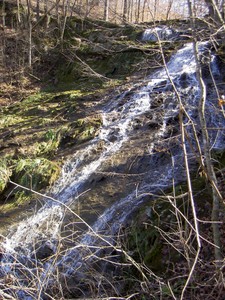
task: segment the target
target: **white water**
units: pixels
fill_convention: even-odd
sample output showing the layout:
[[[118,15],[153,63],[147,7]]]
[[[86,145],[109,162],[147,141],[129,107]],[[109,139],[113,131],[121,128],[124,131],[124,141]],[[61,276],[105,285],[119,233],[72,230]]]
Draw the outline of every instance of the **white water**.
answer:
[[[151,112],[151,106],[154,99],[150,96],[162,86],[165,92],[169,89],[170,83],[167,77],[166,71],[163,69],[154,73],[149,79],[148,83],[143,87],[139,88],[131,95],[129,100],[123,102],[128,92],[123,94],[119,99],[112,99],[102,113],[103,124],[97,137],[84,149],[77,151],[73,157],[66,163],[62,171],[62,175],[60,179],[54,187],[51,193],[57,200],[67,205],[76,202],[82,190],[82,187],[89,177],[97,171],[113,154],[118,152],[129,139],[133,132],[132,121],[147,112]],[[144,200],[138,195],[147,191],[155,193],[159,190],[171,185],[174,173],[183,173],[179,170],[183,154],[177,151],[174,155],[174,160],[178,162],[172,170],[171,164],[165,165],[160,169],[154,169],[154,164],[152,167],[152,178],[146,183],[145,181],[138,189],[114,204],[98,217],[90,232],[82,237],[80,244],[88,246],[95,243],[95,238],[93,238],[93,231],[104,232],[111,236],[110,241],[113,239],[113,235],[140,204]],[[46,200],[47,202],[45,206],[33,216],[22,222],[18,226],[17,230],[9,235],[4,246],[7,251],[12,253],[18,246],[22,247],[27,256],[29,256],[30,245],[34,244],[36,239],[46,238],[49,239],[58,239],[60,235],[60,231],[61,223],[64,217],[65,210],[63,205],[51,200]],[[185,107],[195,122],[198,97],[198,84],[195,75],[195,66],[194,56],[191,44],[187,44],[173,56],[167,66],[170,75],[183,99]],[[156,133],[153,140],[148,144],[149,154],[149,158],[154,149],[155,143],[164,138],[167,128],[167,121],[178,114],[179,107],[173,91],[169,91],[170,98],[160,105],[164,113],[162,123]],[[216,110],[214,103],[208,103],[208,109],[212,116],[208,118],[213,126],[224,126],[224,120]],[[216,135],[211,133],[212,143],[216,148],[225,148],[224,134],[220,132]],[[61,259],[59,264],[64,263],[68,257],[72,257],[76,258],[77,254],[76,249],[80,247],[77,244],[76,247],[69,249]],[[183,87],[181,77],[185,73],[185,80],[188,84]],[[100,142],[102,143],[101,150],[93,155]],[[212,68],[214,73],[219,72],[212,60]],[[5,263],[5,270],[9,270],[11,261]],[[199,49],[203,51],[207,44],[202,44]],[[76,261],[70,266],[75,269]]]
[[[162,27],[157,27],[145,30],[142,36],[142,41],[158,41],[158,39],[165,41],[166,40],[172,40],[177,38],[178,34],[176,31],[166,26],[160,26]]]
[[[62,171],[62,175],[60,181],[56,183],[53,191],[55,198],[68,205],[78,197],[79,197],[79,187],[90,177],[107,158],[120,149],[123,144],[129,137],[129,133],[131,129],[130,123],[132,119],[146,111],[150,108],[150,99],[147,93],[140,92],[134,96],[131,102],[125,106],[122,112],[118,114],[115,110],[111,111],[111,107],[102,113],[103,120],[103,124],[98,137],[93,141],[84,149],[78,151],[72,159],[66,163]],[[59,225],[64,215],[64,207],[60,206],[60,204],[50,200],[37,214],[26,220],[19,225],[16,232],[7,240],[5,247],[9,250],[13,250],[19,243],[31,245],[36,237],[48,237],[57,238]],[[92,154],[92,150],[95,149],[99,141],[104,141],[104,151],[93,161],[89,161],[89,154]],[[116,141],[112,142],[109,141],[110,134],[116,130],[117,137]],[[111,120],[115,114],[116,114],[117,120]]]
[[[79,197],[79,189],[82,185],[104,162],[107,158],[120,149],[124,142],[129,139],[129,134],[132,130],[131,121],[136,117],[150,110],[151,106],[151,92],[168,78],[165,69],[157,72],[149,78],[148,84],[133,95],[131,99],[123,105],[122,109],[119,113],[113,102],[102,113],[103,124],[98,136],[84,149],[77,152],[71,160],[66,163],[62,171],[61,177],[53,189],[53,194],[56,199],[68,205]],[[57,237],[59,224],[64,215],[64,208],[53,201],[48,201],[48,203],[35,215],[19,224],[17,231],[7,240],[6,247],[11,250],[20,243],[29,244],[39,235]],[[195,77],[195,61],[191,42],[175,54],[171,59],[167,66],[171,78],[176,82],[183,73],[187,74],[188,80],[192,87],[190,96],[185,104],[188,109],[197,104],[195,99],[198,94],[198,88],[197,81]],[[159,138],[163,136],[166,128],[166,120],[177,113],[178,109],[176,101],[165,112],[163,123],[157,134]],[[104,141],[104,149],[95,160],[90,161],[90,155],[100,141]],[[110,135],[116,131],[116,140],[110,143]],[[186,90],[182,89],[182,93],[190,92],[190,85]],[[148,149],[153,149],[155,144],[151,144]],[[178,84],[177,89],[181,90]],[[205,47],[205,44],[200,47]]]

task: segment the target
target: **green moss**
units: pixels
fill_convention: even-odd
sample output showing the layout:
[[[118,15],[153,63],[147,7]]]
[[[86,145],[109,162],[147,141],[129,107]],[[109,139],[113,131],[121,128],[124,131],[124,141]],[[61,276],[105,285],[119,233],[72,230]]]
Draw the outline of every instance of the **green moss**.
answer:
[[[163,247],[161,242],[160,241],[158,236],[157,235],[153,244],[149,245],[150,247],[149,251],[146,251],[144,258],[144,263],[149,266],[151,266],[152,271],[153,270],[156,270],[158,273],[162,268],[162,249]]]
[[[129,241],[129,249],[133,249],[133,253],[132,255],[135,260],[139,262],[143,262],[153,270],[155,271],[159,271],[162,267],[162,246],[161,242],[159,238],[160,237],[159,232],[153,227],[155,226],[146,226],[146,227],[142,224],[136,224],[136,225],[132,227],[132,229]]]
[[[7,185],[11,174],[11,170],[8,165],[6,159],[2,159],[1,161],[0,159],[0,193],[4,190]]]
[[[20,116],[12,115],[1,115],[0,124],[0,128],[6,128],[13,125],[19,124],[24,121],[24,118]]]
[[[214,166],[215,164],[216,168],[224,168],[225,166],[225,151],[221,150],[216,150],[215,148],[212,152],[212,157],[214,161]]]
[[[31,194],[27,192],[20,190],[15,193],[13,198],[9,198],[5,203],[1,205],[1,212],[4,213],[9,213],[12,211],[13,211],[18,208],[23,206],[28,203],[31,199]]]
[[[78,135],[78,139],[80,143],[81,142],[87,141],[93,138],[95,134],[96,130],[97,129],[93,126],[89,125],[90,126],[85,126],[84,130]]]
[[[64,126],[59,129],[50,129],[46,132],[44,132],[43,137],[42,136],[43,141],[34,143],[31,148],[31,155],[34,157],[50,157],[54,155],[57,151],[59,147],[61,140],[62,136],[63,136],[65,131],[67,130],[67,126]]]
[[[67,146],[75,144],[79,144],[87,141],[95,137],[97,133],[100,126],[101,126],[102,122],[101,118],[97,117],[86,117],[88,118],[79,119],[71,123],[65,131],[61,140],[60,146],[64,146],[67,145]]]
[[[37,158],[33,159],[19,159],[16,163],[15,167],[13,171],[13,175],[14,181],[21,185],[26,187],[29,188],[40,190],[40,189],[52,184],[58,177],[60,173],[60,169],[58,165],[55,163],[48,160],[44,158]]]

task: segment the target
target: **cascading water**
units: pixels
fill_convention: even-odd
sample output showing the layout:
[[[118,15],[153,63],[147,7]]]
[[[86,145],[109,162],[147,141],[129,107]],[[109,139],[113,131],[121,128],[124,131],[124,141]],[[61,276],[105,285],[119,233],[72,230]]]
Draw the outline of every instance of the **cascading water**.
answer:
[[[38,278],[45,278],[50,271],[49,265],[35,259],[34,246],[38,240],[48,240],[53,243],[59,239],[62,222],[65,217],[66,211],[65,206],[73,207],[79,200],[81,194],[87,190],[87,194],[92,177],[99,173],[112,170],[116,174],[113,162],[119,156],[131,154],[134,150],[134,161],[130,165],[128,174],[134,172],[140,177],[137,185],[131,189],[127,188],[127,194],[123,192],[122,197],[109,202],[95,214],[100,216],[90,224],[89,230],[80,237],[79,244],[72,246],[60,256],[51,271],[55,268],[61,268],[66,276],[76,273],[83,263],[80,248],[97,247],[97,243],[113,243],[113,237],[130,216],[144,200],[143,193],[148,192],[156,194],[165,188],[171,186],[173,179],[184,180],[185,176],[182,153],[180,145],[178,129],[174,131],[176,121],[179,111],[179,105],[166,72],[163,68],[150,76],[145,86],[135,88],[131,91],[127,91],[120,96],[111,100],[102,112],[102,126],[97,137],[88,144],[85,149],[78,150],[70,160],[65,165],[62,171],[62,176],[51,191],[52,197],[59,200],[46,199],[47,203],[33,216],[21,222],[15,232],[10,232],[4,244],[6,254],[2,261],[2,268],[0,274],[13,274],[19,279],[21,275],[18,265],[24,264],[27,271],[31,262],[37,266],[41,266],[43,270]],[[167,66],[170,75],[183,101],[185,107],[194,124],[198,127],[198,111],[197,113],[199,91],[198,82],[196,78],[195,63],[192,44],[187,44],[173,56]],[[215,100],[211,94],[207,103],[206,111],[208,122],[211,127],[220,128],[225,125],[224,117],[215,106]],[[225,138],[222,131],[218,130],[210,132],[211,145],[219,149],[225,149]],[[212,57],[211,62],[212,73],[217,77],[219,72],[216,64],[216,60]],[[19,299],[36,299],[32,296],[19,293]],[[94,232],[100,233],[109,236],[102,239],[96,238]],[[191,127],[186,119],[185,127],[192,138]],[[203,54],[208,45],[203,43],[198,48]],[[128,170],[125,166],[121,171]],[[15,266],[15,256],[18,263]],[[138,158],[138,165],[134,162]],[[193,156],[190,150],[189,157]],[[139,147],[144,149],[140,152]]]
[[[162,26],[153,28],[149,29],[146,29],[143,33],[142,37],[142,41],[158,41],[158,38],[160,38],[160,40],[175,40],[179,37],[179,33],[175,30],[166,26]]]

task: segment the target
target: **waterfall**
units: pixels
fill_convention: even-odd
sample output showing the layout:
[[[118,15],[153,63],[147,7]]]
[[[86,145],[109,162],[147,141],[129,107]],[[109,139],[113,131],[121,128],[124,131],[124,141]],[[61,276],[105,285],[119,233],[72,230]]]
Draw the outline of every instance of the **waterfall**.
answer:
[[[174,177],[178,180],[184,180],[183,156],[180,147],[179,134],[172,133],[171,127],[179,112],[179,105],[164,68],[149,76],[146,83],[125,92],[116,98],[112,98],[102,111],[102,126],[97,136],[83,149],[77,151],[65,164],[62,171],[61,177],[50,192],[51,199],[46,198],[46,204],[34,215],[18,224],[17,231],[11,230],[3,246],[8,253],[3,260],[5,274],[10,274],[15,268],[13,260],[16,255],[19,262],[24,261],[24,257],[34,260],[33,245],[39,240],[49,240],[53,242],[59,240],[62,222],[67,212],[66,206],[71,207],[78,202],[81,194],[85,192],[92,176],[103,171],[106,164],[112,167],[111,158],[120,155],[128,148],[128,153],[133,151],[132,146],[139,148],[134,139],[148,139],[141,146],[145,145],[145,149],[141,149],[144,156],[144,163],[136,168],[141,179],[138,185],[120,199],[113,200],[111,204],[107,203],[106,207],[98,212],[99,216],[95,221],[88,225],[89,229],[79,238],[80,243],[65,250],[56,263],[57,267],[63,266],[66,275],[73,273],[77,270],[80,261],[82,261],[81,247],[97,247],[96,243],[102,243],[92,234],[95,232],[104,233],[106,242],[113,243],[113,237],[127,220],[144,201],[143,195],[146,191],[155,194],[172,185],[172,181]],[[197,126],[199,122],[197,110],[198,106],[199,87],[196,77],[196,67],[192,44],[186,44],[182,49],[178,50],[176,54],[172,56],[167,66],[170,75],[182,99],[183,103],[190,117]],[[225,125],[224,118],[216,107],[216,100],[210,95],[207,103],[206,112],[210,127],[221,127]],[[225,139],[222,130],[210,132],[211,146],[219,149],[224,149]],[[212,71],[217,77],[219,71],[216,65],[216,60],[212,57],[211,64]],[[49,265],[45,265],[40,262],[36,262],[37,266],[41,264],[44,278],[49,271]],[[199,51],[204,52],[208,46],[205,42],[199,45]],[[170,149],[170,153],[160,154],[159,147]],[[192,139],[191,127],[186,119],[186,129]],[[34,299],[24,295],[19,299]],[[74,261],[66,268],[68,259]],[[143,120],[147,125],[140,125]],[[20,276],[19,272],[15,271],[16,276]],[[190,148],[188,156],[192,156]],[[172,158],[176,165],[172,166]]]
[[[147,29],[143,32],[141,40],[144,41],[158,41],[158,37],[161,40],[174,40],[178,39],[179,35],[179,33],[175,30],[166,26],[161,26],[159,27],[158,27]]]

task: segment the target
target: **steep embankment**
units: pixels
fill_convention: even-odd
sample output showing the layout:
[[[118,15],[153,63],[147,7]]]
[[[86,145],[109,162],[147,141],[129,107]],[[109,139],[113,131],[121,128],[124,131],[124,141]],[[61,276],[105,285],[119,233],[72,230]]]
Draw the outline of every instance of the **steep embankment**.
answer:
[[[54,38],[35,44],[37,49],[44,49],[40,64],[36,68],[35,76],[40,79],[40,69],[49,81],[40,86],[41,92],[5,108],[2,115],[5,119],[2,126],[2,135],[5,140],[2,144],[2,174],[6,175],[3,182],[5,210],[12,194],[14,205],[17,191],[10,185],[4,186],[9,178],[29,188],[40,189],[55,181],[60,171],[59,163],[73,155],[63,167],[62,176],[51,192],[61,200],[55,203],[53,199],[37,198],[38,203],[48,201],[46,205],[25,222],[20,222],[17,230],[8,235],[0,254],[0,258],[4,263],[0,273],[0,288],[20,299],[36,298],[37,281],[41,288],[37,291],[44,300],[49,292],[55,299],[63,297],[126,297],[133,294],[136,299],[160,296],[164,299],[179,297],[186,282],[196,251],[196,235],[193,216],[189,201],[187,185],[183,183],[186,170],[184,165],[179,120],[180,111],[176,94],[164,70],[159,70],[145,82],[145,77],[160,66],[161,58],[157,42],[141,43],[138,39],[141,30],[126,26],[95,24],[89,20],[81,24],[79,20],[70,19],[62,42],[54,44]],[[201,287],[205,277],[210,288],[214,285],[213,274],[215,270],[207,265],[209,259],[213,260],[213,246],[205,241],[213,236],[208,223],[210,219],[209,212],[212,206],[211,195],[207,188],[207,183],[199,176],[194,135],[190,120],[196,125],[198,137],[201,136],[197,107],[199,90],[192,44],[183,46],[171,59],[167,67],[190,118],[184,118],[188,157],[192,172],[192,183],[198,216],[202,218],[201,231],[204,248],[192,284],[194,288],[187,291],[187,298],[194,299],[200,293],[211,294]],[[204,79],[208,90],[207,116],[210,126],[219,129],[209,134],[218,155],[223,160],[224,135],[218,126],[224,123],[207,61],[212,59],[209,46],[203,43],[199,46],[204,66]],[[224,92],[223,68],[215,59],[211,64],[220,92]],[[180,46],[183,40],[176,43],[163,42],[166,54],[171,54],[170,50]],[[21,189],[19,197],[30,199]],[[223,293],[215,291],[213,296],[220,297]],[[201,270],[202,265],[207,271],[207,277]],[[93,225],[86,233],[87,223]],[[222,170],[223,165],[218,163],[217,168]],[[45,91],[50,84],[52,90]],[[25,286],[32,287],[25,290]]]
[[[7,225],[9,213],[13,211],[20,210],[23,205],[30,202],[30,193],[10,184],[10,180],[31,189],[39,190],[44,189],[55,181],[59,175],[61,163],[82,144],[96,136],[102,121],[98,113],[100,106],[116,93],[120,94],[124,90],[128,89],[130,85],[143,79],[154,69],[160,66],[161,59],[157,43],[141,43],[140,39],[143,27],[122,26],[89,20],[85,21],[70,17],[67,22],[63,40],[60,40],[60,33],[56,22],[53,18],[48,25],[42,24],[33,30],[33,63],[32,70],[18,64],[19,60],[27,61],[26,32],[7,27],[1,33],[5,43],[3,66],[7,71],[1,83],[1,107],[0,136],[1,178],[0,182],[1,202],[1,217]],[[165,53],[169,55],[176,45],[167,42],[165,46]]]

